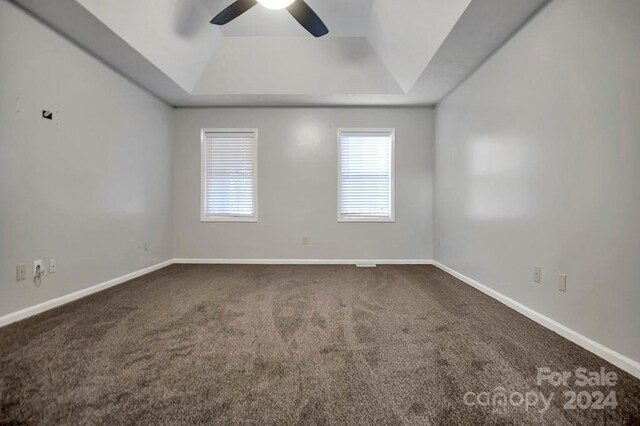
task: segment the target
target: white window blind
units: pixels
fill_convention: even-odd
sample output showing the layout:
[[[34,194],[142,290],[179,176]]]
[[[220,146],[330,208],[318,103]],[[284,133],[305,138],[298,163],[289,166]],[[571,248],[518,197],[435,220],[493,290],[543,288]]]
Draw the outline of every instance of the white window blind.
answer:
[[[204,130],[202,137],[202,221],[257,221],[257,130]]]
[[[341,130],[339,134],[339,221],[394,221],[393,195],[394,179],[393,161],[394,149],[394,130],[375,130],[367,131]]]

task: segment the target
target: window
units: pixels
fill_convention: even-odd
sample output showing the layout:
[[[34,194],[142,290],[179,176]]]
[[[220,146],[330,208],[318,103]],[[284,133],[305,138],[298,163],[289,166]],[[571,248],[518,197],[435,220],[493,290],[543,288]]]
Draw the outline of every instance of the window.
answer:
[[[201,203],[201,221],[257,221],[257,129],[203,129],[201,140],[201,155],[202,159],[201,170],[201,190],[202,194]]]
[[[379,129],[363,130],[343,129],[338,131],[338,166],[339,170],[338,183],[338,221],[345,222],[366,222],[371,221],[394,222],[394,129]]]

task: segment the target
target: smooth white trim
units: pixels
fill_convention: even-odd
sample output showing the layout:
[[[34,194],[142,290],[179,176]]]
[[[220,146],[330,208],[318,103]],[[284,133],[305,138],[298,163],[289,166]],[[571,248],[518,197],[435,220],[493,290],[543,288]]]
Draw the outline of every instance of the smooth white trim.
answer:
[[[456,278],[477,289],[498,301],[506,305],[548,329],[555,332],[565,338],[591,352],[623,370],[639,378],[640,378],[640,363],[605,346],[532,309],[482,284],[477,281],[446,266],[437,261],[433,261],[432,264]]]
[[[339,223],[394,223],[396,219],[391,217],[377,216],[340,216],[337,221]]]
[[[425,259],[300,259],[237,259],[175,258],[160,263],[66,295],[0,317],[0,327],[4,326],[29,317],[136,278],[173,264],[238,264],[309,265],[382,265],[386,264],[425,265],[433,265],[522,314],[546,328],[551,330],[627,372],[640,378],[640,363],[605,346],[502,294],[482,284],[475,280],[444,265],[437,261]]]
[[[127,274],[121,276],[72,293],[49,300],[0,317],[0,327],[16,322],[79,299],[133,279],[147,274],[175,263],[173,259],[171,259],[152,266]]]
[[[176,258],[173,263],[182,264],[262,264],[285,265],[345,265],[372,264],[381,265],[386,264],[427,265],[432,264],[433,260],[423,259],[220,259],[198,258]]]
[[[257,223],[259,219],[255,216],[218,216],[212,215],[214,216],[201,215],[201,222],[205,223],[210,222],[228,222],[226,223],[235,222],[242,222]]]

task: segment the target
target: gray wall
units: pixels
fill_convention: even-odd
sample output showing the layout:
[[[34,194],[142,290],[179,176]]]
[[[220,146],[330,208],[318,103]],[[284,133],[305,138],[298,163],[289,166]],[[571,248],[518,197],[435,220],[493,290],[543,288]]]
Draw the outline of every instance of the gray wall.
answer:
[[[255,259],[432,259],[432,148],[434,111],[426,108],[406,109],[328,108],[324,109],[244,109],[179,109],[174,114],[174,255],[178,258]],[[396,131],[396,223],[337,223],[337,130],[341,127],[394,127]],[[259,223],[200,223],[200,129],[213,127],[232,128],[259,128],[258,149]],[[303,235],[309,235],[309,245],[303,245]]]
[[[478,71],[438,106],[436,148],[436,260],[632,359],[640,360],[639,305],[640,295],[640,121],[637,116],[640,109],[640,3],[636,0],[556,0],[550,4]],[[557,291],[558,273],[568,274],[567,293]],[[542,284],[532,284],[532,265],[542,266]]]
[[[91,286],[172,258],[171,213],[170,108],[122,78],[5,0],[0,2],[0,316]],[[45,278],[41,288],[35,288],[32,279],[32,260],[57,258],[58,272]],[[27,263],[28,276],[26,281],[16,282],[17,263]],[[53,121],[40,119],[41,109],[51,109],[56,113]],[[149,251],[144,251],[144,241],[149,241]]]

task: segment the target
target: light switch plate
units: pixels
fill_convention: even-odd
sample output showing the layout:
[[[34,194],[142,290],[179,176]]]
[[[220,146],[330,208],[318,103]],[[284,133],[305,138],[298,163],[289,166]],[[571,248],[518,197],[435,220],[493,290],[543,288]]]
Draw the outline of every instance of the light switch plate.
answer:
[[[26,264],[18,264],[17,267],[17,281],[22,281],[26,279]]]
[[[51,273],[55,273],[57,269],[57,266],[56,259],[50,259],[49,264],[49,272]]]
[[[566,288],[567,276],[564,274],[560,274],[558,280],[558,289],[563,292],[566,292]]]

